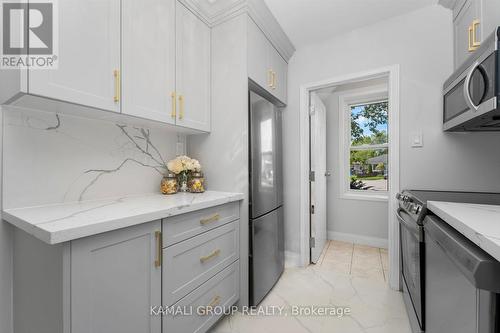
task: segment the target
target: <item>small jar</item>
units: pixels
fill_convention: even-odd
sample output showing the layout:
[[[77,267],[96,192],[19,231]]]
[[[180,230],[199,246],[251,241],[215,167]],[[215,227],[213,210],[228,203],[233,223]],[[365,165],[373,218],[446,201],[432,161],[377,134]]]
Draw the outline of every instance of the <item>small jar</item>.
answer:
[[[177,177],[174,173],[169,173],[163,177],[161,183],[161,192],[164,194],[174,194],[178,192],[178,184]]]
[[[205,190],[205,180],[202,172],[195,172],[193,173],[192,173],[189,179],[188,184],[189,191],[193,193],[203,193]]]

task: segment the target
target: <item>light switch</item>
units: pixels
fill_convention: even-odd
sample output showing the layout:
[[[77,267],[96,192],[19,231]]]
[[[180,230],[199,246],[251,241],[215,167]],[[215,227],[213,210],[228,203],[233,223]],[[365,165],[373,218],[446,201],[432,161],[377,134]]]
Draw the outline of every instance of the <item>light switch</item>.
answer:
[[[415,131],[411,133],[411,147],[417,148],[419,147],[423,147],[423,135],[422,131]]]

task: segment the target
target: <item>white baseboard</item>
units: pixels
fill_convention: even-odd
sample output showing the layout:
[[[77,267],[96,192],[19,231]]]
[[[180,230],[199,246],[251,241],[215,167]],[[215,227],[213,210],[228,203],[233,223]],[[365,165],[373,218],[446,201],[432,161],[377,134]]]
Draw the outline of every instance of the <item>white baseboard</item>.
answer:
[[[297,253],[289,251],[285,251],[285,268],[301,267],[300,266],[300,255]]]
[[[387,249],[388,247],[388,240],[386,239],[380,238],[361,235],[346,233],[332,231],[328,231],[327,234],[329,240],[335,240],[353,243],[357,244],[370,246]]]

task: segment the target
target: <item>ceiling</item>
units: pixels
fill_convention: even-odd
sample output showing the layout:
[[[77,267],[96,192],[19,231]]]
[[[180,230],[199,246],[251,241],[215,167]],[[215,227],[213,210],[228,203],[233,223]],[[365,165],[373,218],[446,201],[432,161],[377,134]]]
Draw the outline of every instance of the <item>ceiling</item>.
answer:
[[[438,0],[264,0],[296,48],[309,44],[324,41],[334,36],[396,16],[401,15],[426,6],[436,4]]]

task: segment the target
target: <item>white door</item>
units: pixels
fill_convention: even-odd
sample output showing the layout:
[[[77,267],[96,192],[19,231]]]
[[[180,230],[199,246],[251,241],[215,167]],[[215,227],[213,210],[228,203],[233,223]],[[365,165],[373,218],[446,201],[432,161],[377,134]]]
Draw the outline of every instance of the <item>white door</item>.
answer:
[[[74,103],[117,112],[120,111],[119,73],[120,69],[120,0],[66,0],[58,2],[59,40],[58,69],[50,70],[42,70],[32,69],[29,73],[29,93]]]
[[[176,15],[177,25],[177,53],[176,60],[177,64],[176,68],[177,102],[177,125],[208,132],[210,128],[210,55],[211,34],[210,28],[186,7],[177,1],[177,11]]]
[[[136,226],[79,239],[71,242],[71,333],[109,333],[113,332],[126,333],[161,333],[161,316],[150,315],[150,306],[161,305],[161,246],[160,242],[161,220]]]
[[[310,117],[311,131],[310,135],[311,145],[311,171],[314,172],[314,181],[311,181],[311,236],[314,240],[311,246],[311,262],[316,264],[326,244],[327,234],[326,203],[326,108],[316,93],[312,92],[310,96]]]
[[[122,113],[157,121],[174,124],[175,120],[175,14],[176,0],[122,0]]]

